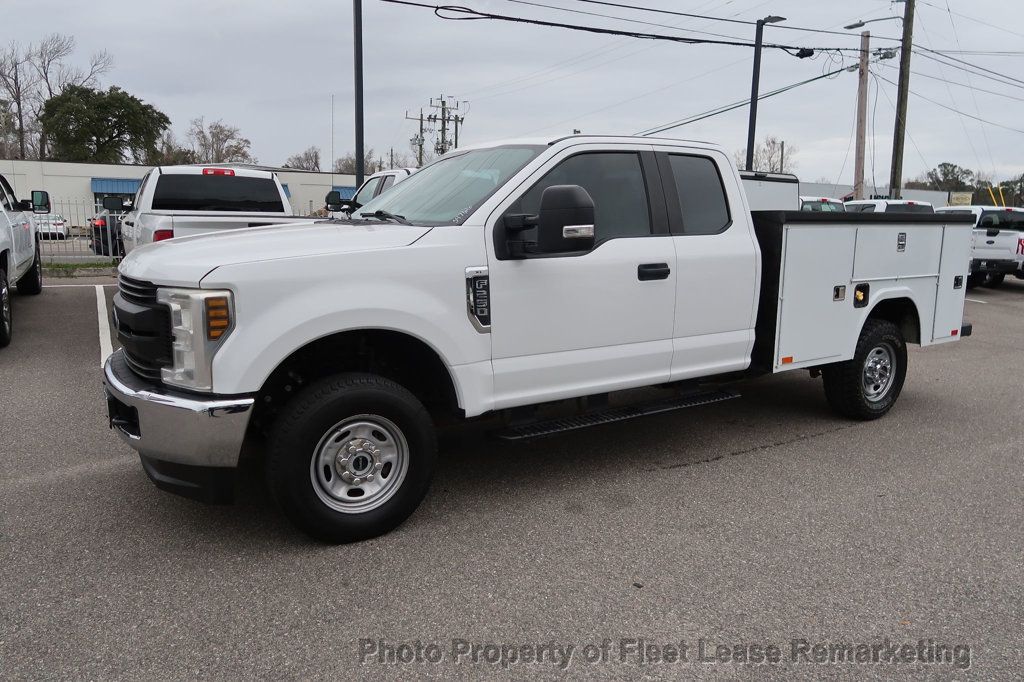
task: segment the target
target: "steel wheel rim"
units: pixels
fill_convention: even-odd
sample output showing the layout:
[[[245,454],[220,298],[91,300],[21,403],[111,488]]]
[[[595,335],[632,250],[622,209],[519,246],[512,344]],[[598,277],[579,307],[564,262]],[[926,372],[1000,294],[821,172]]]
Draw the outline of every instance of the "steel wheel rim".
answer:
[[[325,505],[338,512],[353,514],[365,513],[381,506],[391,499],[400,488],[408,471],[409,459],[409,446],[402,431],[393,421],[378,415],[361,414],[343,420],[328,429],[315,448],[311,458],[310,470],[311,482],[318,497]]]
[[[11,307],[8,283],[5,278],[0,281],[0,318],[0,322],[2,322],[5,333],[9,333],[11,326]]]
[[[862,375],[862,389],[866,399],[870,402],[878,402],[884,399],[892,387],[896,372],[896,354],[892,345],[887,342],[883,342],[871,349],[865,359]]]

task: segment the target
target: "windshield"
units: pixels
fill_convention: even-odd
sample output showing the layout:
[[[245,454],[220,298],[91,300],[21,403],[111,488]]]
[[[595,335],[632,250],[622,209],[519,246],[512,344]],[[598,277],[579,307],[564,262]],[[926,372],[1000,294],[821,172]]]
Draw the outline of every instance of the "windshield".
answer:
[[[380,210],[402,217],[414,224],[429,226],[461,224],[503,184],[545,148],[541,146],[503,146],[456,153],[427,166],[358,209],[355,215],[370,214]]]

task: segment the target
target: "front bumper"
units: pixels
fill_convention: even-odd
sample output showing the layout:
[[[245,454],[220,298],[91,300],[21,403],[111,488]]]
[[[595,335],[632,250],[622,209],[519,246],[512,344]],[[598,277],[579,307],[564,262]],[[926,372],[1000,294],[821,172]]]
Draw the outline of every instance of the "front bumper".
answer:
[[[1012,260],[973,259],[971,263],[970,273],[998,273],[1009,274],[1015,272],[1018,268],[1018,261]]]
[[[140,453],[147,473],[159,487],[192,497],[207,498],[203,490],[207,478],[220,478],[237,466],[242,445],[255,400],[251,395],[225,397],[192,395],[147,382],[131,372],[123,356],[123,351],[118,350],[109,357],[104,366],[104,386],[107,399],[109,424],[127,444]]]

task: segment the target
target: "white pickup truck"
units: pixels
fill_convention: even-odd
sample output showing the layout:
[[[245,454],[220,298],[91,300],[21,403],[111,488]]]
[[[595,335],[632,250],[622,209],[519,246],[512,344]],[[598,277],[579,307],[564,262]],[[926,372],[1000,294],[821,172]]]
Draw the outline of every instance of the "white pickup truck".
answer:
[[[435,424],[499,413],[516,417],[499,435],[518,439],[724,400],[737,394],[707,384],[800,368],[823,376],[827,400],[842,416],[874,419],[888,412],[900,394],[907,371],[907,342],[928,345],[955,341],[971,331],[962,319],[971,227],[968,216],[751,212],[731,156],[716,145],[649,138],[576,136],[459,148],[365,205],[353,219],[236,231],[179,239],[135,250],[122,262],[113,315],[121,345],[105,365],[109,423],[140,454],[144,469],[159,488],[211,501],[223,500],[247,443],[262,442],[267,482],[289,518],[312,535],[332,541],[354,541],[389,531],[414,511],[428,488],[436,463]],[[673,397],[640,404],[604,406],[610,392],[649,386],[670,386]],[[571,418],[543,416],[555,400],[588,408]]]
[[[42,292],[42,267],[37,229],[32,214],[46,214],[50,212],[50,201],[47,191],[33,191],[30,200],[18,200],[12,186],[4,176],[0,174],[0,347],[6,347],[11,343],[13,335],[13,312],[11,300],[11,282],[16,283],[18,293],[25,295],[36,295]]]
[[[125,203],[120,197],[105,197],[102,206],[113,213],[127,212],[121,220],[120,236],[126,254],[142,245],[171,238],[224,230],[294,222],[308,222],[308,217],[295,217],[285,191],[276,174],[270,171],[238,167],[189,165],[156,167],[145,175],[133,200]]]
[[[970,288],[980,285],[996,287],[1002,284],[1008,273],[1024,279],[1024,209],[987,205],[946,207],[937,209],[937,213],[967,215],[972,216],[975,221],[972,244],[970,271],[968,282]]]

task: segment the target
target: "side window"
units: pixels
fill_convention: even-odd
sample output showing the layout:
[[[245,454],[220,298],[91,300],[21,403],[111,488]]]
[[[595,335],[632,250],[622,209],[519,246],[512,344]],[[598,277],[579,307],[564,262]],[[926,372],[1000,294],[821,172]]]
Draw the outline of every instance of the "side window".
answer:
[[[578,154],[563,161],[549,172],[511,207],[508,213],[538,214],[540,207],[541,195],[546,188],[556,185],[579,185],[589,193],[595,203],[595,244],[615,238],[651,235],[651,221],[646,185],[639,156],[636,152],[596,152]],[[527,233],[525,238],[529,239],[533,236]]]
[[[148,181],[152,174],[152,171],[144,176],[134,197],[132,203],[132,210],[138,210],[139,203],[143,195],[144,190]]]
[[[16,205],[16,199],[10,185],[4,176],[0,176],[0,202],[5,210],[12,212],[17,210]]]
[[[395,175],[386,175],[381,185],[380,193],[382,193],[388,189],[394,184],[395,180]]]
[[[376,190],[381,181],[380,176],[366,181],[363,186],[358,192],[354,198],[354,201],[361,205],[368,203],[376,194]]]
[[[721,233],[731,225],[731,218],[723,184],[715,162],[707,157],[670,154],[669,160],[682,215],[682,233],[688,235],[705,235]]]

